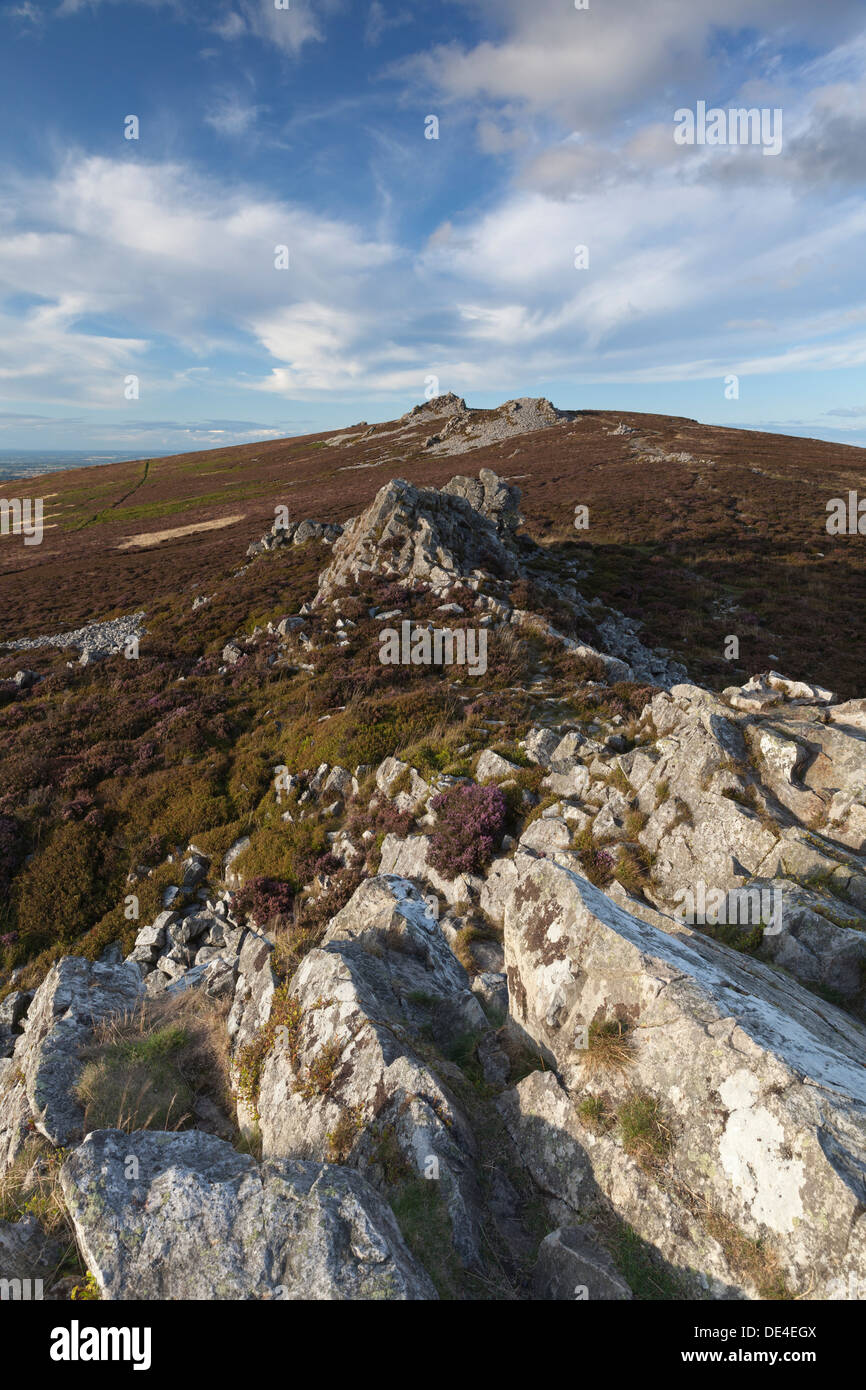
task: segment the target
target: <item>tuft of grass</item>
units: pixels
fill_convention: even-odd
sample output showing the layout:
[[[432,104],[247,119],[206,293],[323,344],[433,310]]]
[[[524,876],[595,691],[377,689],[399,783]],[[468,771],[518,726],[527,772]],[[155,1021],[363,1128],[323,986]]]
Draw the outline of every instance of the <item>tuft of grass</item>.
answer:
[[[73,1226],[65,1204],[59,1179],[60,1168],[68,1153],[63,1148],[55,1149],[40,1135],[34,1135],[26,1141],[21,1151],[0,1177],[0,1222],[13,1224],[27,1216],[34,1217],[43,1231],[57,1241],[61,1251],[59,1263],[52,1276],[59,1278],[66,1274],[79,1275],[84,1273]]]
[[[671,1131],[665,1123],[660,1102],[647,1092],[636,1092],[619,1107],[617,1114],[624,1149],[646,1172],[655,1172],[668,1158],[672,1145]]]
[[[327,1162],[337,1164],[345,1164],[350,1156],[357,1136],[364,1130],[363,1104],[359,1104],[342,1111],[333,1129],[327,1133],[328,1148],[327,1153]]]
[[[83,1052],[84,1065],[75,1092],[85,1111],[85,1130],[106,1129],[178,1129],[190,1125],[196,1095],[207,1094],[227,1116],[232,1112],[228,1075],[228,1044],[224,1034],[224,1013],[194,991],[166,1001],[153,1001],[132,1016],[108,1021],[96,1029],[94,1040]]]
[[[647,850],[638,845],[621,845],[614,871],[615,878],[627,891],[637,896],[645,893],[652,880],[651,870],[652,858]]]
[[[595,1020],[590,1026],[588,1032],[588,1046],[583,1055],[583,1066],[588,1074],[625,1072],[633,1059],[633,1053],[628,1033],[628,1025],[617,1019]]]
[[[583,1125],[593,1133],[598,1134],[604,1133],[612,1126],[613,1118],[609,1109],[603,1098],[599,1096],[589,1096],[580,1102],[577,1108],[577,1113]]]
[[[629,840],[635,840],[646,825],[648,818],[647,814],[637,809],[633,809],[628,812],[625,818],[625,829],[626,835]]]

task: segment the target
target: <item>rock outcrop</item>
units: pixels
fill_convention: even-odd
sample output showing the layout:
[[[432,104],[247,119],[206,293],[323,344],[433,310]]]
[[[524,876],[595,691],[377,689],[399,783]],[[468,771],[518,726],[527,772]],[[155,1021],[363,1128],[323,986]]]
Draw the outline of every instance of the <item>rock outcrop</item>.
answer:
[[[67,1146],[83,1137],[83,1111],[73,1092],[81,1070],[80,1049],[90,1039],[95,1023],[133,1012],[141,1001],[143,987],[140,973],[134,964],[105,965],[74,957],[64,957],[52,968],[33,999],[23,1033],[17,1041],[5,1080],[0,1072],[0,1159],[5,1151],[7,1163],[20,1151],[23,1130],[31,1124],[55,1146]]]
[[[61,1172],[62,1188],[80,1244],[103,1297],[124,1300],[395,1300],[436,1298],[434,1287],[407,1250],[389,1207],[360,1175],[344,1168],[287,1160],[258,1164],[220,1139],[195,1131],[180,1133],[101,1131],[92,1133],[66,1161]]]
[[[282,1032],[263,1067],[258,1102],[264,1155],[326,1159],[338,1135],[344,1159],[387,1187],[380,1151],[391,1140],[409,1171],[436,1183],[450,1218],[455,1248],[467,1265],[478,1260],[476,1149],[472,1130],[439,1065],[427,1059],[420,1034],[426,1029],[447,1048],[449,1040],[487,1025],[483,1010],[421,895],[406,880],[387,876],[364,881],[348,905],[331,922],[321,947],[310,951],[287,987],[294,1005],[291,1023]]]
[[[706,1270],[706,1252],[670,1229],[671,1207],[680,1210],[689,1225],[703,1226],[708,1246],[716,1232],[733,1229],[770,1247],[795,1290],[833,1298],[852,1279],[866,1289],[866,1228],[861,1218],[866,1198],[866,1027],[766,968],[700,936],[667,934],[624,911],[583,878],[558,865],[518,855],[516,878],[505,911],[506,962],[513,1019],[550,1057],[557,1072],[544,1080],[552,1097],[534,1110],[554,1133],[547,1146],[572,1142],[576,1161],[556,1194],[560,1201],[579,1207],[590,1178],[639,1232],[676,1264],[691,1247]],[[634,1183],[624,1170],[624,1106],[639,1096],[650,1131],[645,1138],[657,1166],[655,1182]],[[592,1029],[604,1024],[621,1025],[625,1039],[622,1067],[599,1071],[593,1067]],[[585,1120],[607,1111],[620,1117],[620,1130],[595,1131]],[[531,1095],[521,1094],[514,1103],[521,1120],[532,1111]]]

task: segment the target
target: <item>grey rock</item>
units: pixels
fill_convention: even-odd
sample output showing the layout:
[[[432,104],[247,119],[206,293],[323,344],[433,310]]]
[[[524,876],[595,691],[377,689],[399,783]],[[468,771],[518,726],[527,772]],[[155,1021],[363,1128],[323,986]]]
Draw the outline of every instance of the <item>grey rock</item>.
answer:
[[[632,1291],[618,1272],[611,1257],[601,1244],[591,1226],[582,1225],[556,1229],[542,1241],[533,1273],[533,1299],[548,1301],[625,1301],[633,1298]]]
[[[44,1232],[34,1216],[28,1215],[14,1223],[0,1222],[0,1280],[41,1281],[47,1287],[55,1275],[62,1261],[64,1253],[58,1243]]]
[[[611,1110],[635,1091],[645,1091],[662,1106],[671,1145],[669,1170],[699,1200],[718,1210],[749,1237],[769,1244],[795,1291],[809,1287],[815,1297],[837,1298],[849,1279],[866,1281],[866,1236],[854,1218],[866,1196],[862,1175],[866,1170],[866,1027],[762,963],[739,955],[695,933],[669,934],[623,910],[585,880],[552,862],[517,855],[517,882],[506,908],[505,937],[510,1005],[514,1022],[555,1062],[567,1104],[548,1125],[579,1142],[570,1096],[594,1093],[593,1080],[585,1075],[582,1030],[600,1016],[631,1021],[632,1057],[625,1074],[606,1073],[602,1084]],[[702,1243],[674,1237],[678,1210],[687,1230],[695,1225],[687,1210],[657,1184],[643,1185],[613,1131],[583,1139],[595,1182],[634,1228],[668,1257],[744,1288],[735,1271],[726,1270],[705,1234]],[[818,1224],[811,1218],[818,1209],[827,1217]]]
[[[412,1041],[424,1026],[432,1025],[434,1040],[449,1047],[455,1036],[487,1026],[483,1011],[468,986],[468,979],[419,893],[410,883],[390,875],[364,881],[345,908],[332,920],[321,947],[308,953],[289,985],[289,993],[297,1000],[301,1018],[290,1045],[279,1039],[262,1066],[258,1107],[264,1156],[326,1157],[331,1133],[344,1116],[353,1115],[357,1137],[347,1161],[387,1188],[387,1178],[377,1170],[376,1146],[383,1129],[390,1129],[410,1169],[426,1177],[431,1158],[437,1164],[439,1189],[450,1216],[455,1250],[464,1264],[475,1265],[479,1257],[479,1199],[473,1134],[463,1110],[438,1073],[429,1066]],[[322,1057],[329,1058],[327,1086],[315,1081]]]
[[[35,995],[28,1014],[25,1029],[16,1045],[14,1061],[22,1073],[32,1116],[37,1129],[58,1147],[77,1141],[82,1132],[83,1112],[73,1092],[80,1070],[79,1049],[89,1040],[94,1023],[132,1012],[139,1004],[143,989],[140,973],[134,964],[107,966],[76,957],[64,957],[53,966]]]
[[[89,1269],[95,1276],[104,1298],[111,1300],[328,1300],[435,1299],[434,1286],[406,1249],[390,1207],[359,1174],[337,1167],[292,1160],[270,1161],[260,1166],[217,1137],[196,1130],[176,1133],[102,1131],[91,1134],[65,1162],[61,1171],[62,1190]],[[130,1157],[136,1159],[136,1178],[128,1179]]]

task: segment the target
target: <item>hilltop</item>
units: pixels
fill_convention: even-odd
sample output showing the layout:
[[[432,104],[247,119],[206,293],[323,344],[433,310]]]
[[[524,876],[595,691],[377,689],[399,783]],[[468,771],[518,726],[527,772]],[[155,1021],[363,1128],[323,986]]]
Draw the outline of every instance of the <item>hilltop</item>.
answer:
[[[78,628],[89,621],[134,612],[165,598],[203,593],[273,523],[275,506],[284,505],[293,519],[338,523],[360,512],[389,477],[440,487],[453,473],[456,454],[519,484],[527,529],[547,550],[552,570],[579,554],[583,590],[644,623],[653,643],[688,659],[691,673],[718,689],[731,682],[731,663],[723,658],[724,636],[739,635],[742,657],[733,663],[734,676],[773,665],[851,695],[856,692],[866,628],[866,561],[858,536],[828,536],[826,502],[856,489],[866,497],[866,454],[862,449],[786,436],[706,426],[684,418],[601,411],[558,411],[548,401],[511,401],[496,410],[469,410],[457,396],[439,396],[394,421],[321,434],[53,474],[44,479],[46,532],[42,545],[25,548],[8,537],[0,542],[1,640]],[[572,522],[578,504],[589,508],[589,530],[577,532]]]

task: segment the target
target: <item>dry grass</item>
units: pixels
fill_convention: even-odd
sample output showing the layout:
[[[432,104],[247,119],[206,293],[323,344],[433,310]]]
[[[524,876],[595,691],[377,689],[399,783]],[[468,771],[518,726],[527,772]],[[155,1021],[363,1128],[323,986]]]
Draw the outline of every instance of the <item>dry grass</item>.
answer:
[[[0,1177],[0,1222],[14,1223],[27,1216],[34,1217],[44,1232],[58,1243],[61,1253],[58,1265],[51,1278],[85,1272],[78,1253],[74,1231],[66,1209],[59,1182],[59,1172],[66,1155],[64,1149],[54,1149],[42,1136],[34,1135],[26,1144],[17,1157]]]
[[[588,1075],[626,1071],[633,1059],[633,1053],[627,1025],[619,1020],[597,1020],[590,1025],[588,1032],[588,1046],[582,1057],[583,1067]]]
[[[108,1021],[97,1028],[93,1042],[83,1053],[84,1066],[75,1091],[85,1111],[85,1129],[119,1128],[128,1132],[140,1129],[179,1129],[192,1126],[196,1097],[205,1096],[228,1117],[233,1109],[229,1084],[229,1045],[225,1025],[226,1010],[193,990],[168,999],[149,1002],[133,1016]]]
[[[754,1240],[744,1234],[729,1218],[718,1211],[712,1209],[703,1215],[703,1224],[709,1235],[718,1241],[733,1272],[741,1279],[749,1282],[756,1288],[761,1299],[772,1300],[789,1300],[794,1296],[787,1284],[777,1255],[761,1241]]]

